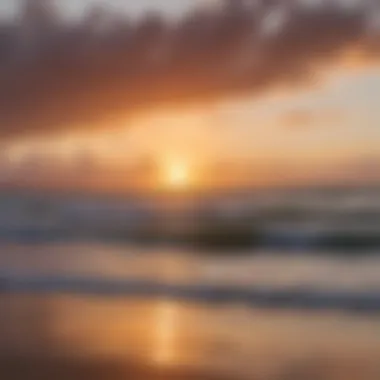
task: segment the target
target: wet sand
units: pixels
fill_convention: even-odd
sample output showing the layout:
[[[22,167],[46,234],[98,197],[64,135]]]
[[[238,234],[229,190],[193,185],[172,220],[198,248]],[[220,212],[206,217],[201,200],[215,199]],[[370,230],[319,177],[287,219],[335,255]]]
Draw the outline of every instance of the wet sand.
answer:
[[[198,380],[285,380],[289,379],[300,380],[378,380],[380,376],[380,321],[375,317],[353,316],[345,314],[248,309],[243,306],[211,306],[175,302],[167,299],[157,300],[131,300],[123,298],[64,296],[9,295],[3,294],[0,298],[0,379],[57,379],[84,380],[89,379]]]
[[[245,303],[197,303],[190,300],[158,297],[148,298],[95,295],[22,294],[17,292],[0,294],[0,379],[11,380],[39,379],[102,380],[134,379],[141,380],[257,380],[380,380],[380,315],[334,310],[304,310],[248,307]],[[347,261],[305,256],[264,255],[224,260],[174,252],[136,252],[129,247],[105,246],[62,246],[2,246],[0,252],[1,276],[92,276],[110,280],[147,279],[175,284],[222,284],[245,286],[273,286],[280,290],[290,286],[328,291],[370,291],[379,294],[379,261],[377,257],[354,261]]]
[[[47,379],[66,380],[85,380],[89,379],[94,380],[123,380],[127,379],[146,380],[214,380],[230,379],[221,375],[216,376],[209,374],[188,370],[164,370],[146,366],[117,361],[103,360],[77,360],[65,358],[20,356],[4,356],[0,362],[0,377],[3,379],[16,380],[20,379],[41,380]]]

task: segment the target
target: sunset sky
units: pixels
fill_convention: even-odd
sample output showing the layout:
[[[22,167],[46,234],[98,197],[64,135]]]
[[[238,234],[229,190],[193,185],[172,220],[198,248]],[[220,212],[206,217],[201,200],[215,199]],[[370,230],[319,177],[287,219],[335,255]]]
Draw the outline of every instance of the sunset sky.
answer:
[[[294,37],[294,28],[285,34],[292,10],[280,5],[287,3],[279,0],[280,7],[266,10],[261,17],[268,34],[253,41],[256,50],[247,55],[246,40],[250,33],[241,26],[237,27],[232,16],[230,21],[233,49],[232,55],[243,54],[233,65],[242,65],[226,71],[227,81],[212,77],[208,87],[200,80],[214,76],[212,63],[219,70],[217,54],[228,57],[227,52],[217,50],[209,68],[203,50],[191,49],[191,40],[185,40],[189,49],[184,56],[195,66],[188,66],[180,59],[170,71],[154,78],[156,86],[150,87],[145,78],[150,71],[137,72],[137,82],[127,91],[125,113],[121,105],[113,106],[124,94],[122,85],[129,83],[127,78],[117,81],[118,66],[112,66],[120,53],[115,49],[101,45],[95,56],[108,72],[102,78],[103,72],[97,71],[91,85],[101,77],[99,85],[86,90],[86,81],[81,82],[81,72],[68,71],[67,77],[55,82],[55,65],[60,66],[60,52],[71,57],[83,48],[65,44],[52,34],[53,43],[60,43],[56,61],[38,60],[45,53],[35,48],[36,61],[28,60],[27,53],[19,54],[18,61],[25,79],[8,82],[0,94],[0,100],[11,103],[11,112],[3,105],[0,110],[0,134],[4,137],[2,153],[3,181],[36,179],[36,170],[42,166],[41,185],[57,166],[74,185],[77,177],[85,175],[76,167],[87,160],[95,167],[96,177],[110,181],[108,168],[122,168],[147,157],[166,167],[180,163],[199,178],[208,166],[226,163],[249,166],[249,175],[255,176],[257,182],[305,179],[323,183],[331,180],[380,181],[380,67],[379,63],[380,9],[378,0],[370,2],[341,1],[338,10],[329,11],[327,25],[320,25],[323,18],[318,16],[314,29],[306,30],[304,38]],[[183,23],[183,18],[195,5],[205,5],[201,1],[181,0],[146,0],[134,1],[104,1],[107,9],[122,9],[134,23],[139,23],[148,11],[154,9],[170,17],[161,23]],[[66,14],[79,20],[88,12],[90,0],[65,0],[60,3]],[[159,44],[177,35],[169,30],[163,31],[172,35],[158,40],[141,37],[141,45],[166,49]],[[13,13],[16,1],[5,0],[0,3],[4,21]],[[283,51],[264,55],[267,47],[277,35],[284,39],[277,44]],[[189,33],[209,33],[200,27],[213,25],[210,21],[199,25],[195,22]],[[308,9],[307,17],[319,12],[315,1]],[[295,22],[305,28],[307,18],[298,15]],[[2,79],[9,69],[5,61],[0,68]],[[255,66],[263,56],[272,65]],[[263,85],[252,73],[259,78],[267,75]],[[313,44],[320,52],[312,56]],[[243,43],[243,50],[236,50],[237,43]],[[137,48],[134,58],[143,53]],[[71,91],[76,95],[71,106]],[[108,54],[112,57],[108,60],[101,61]],[[134,114],[134,104],[140,111]],[[37,84],[48,82],[50,86]],[[247,22],[242,19],[237,25]]]

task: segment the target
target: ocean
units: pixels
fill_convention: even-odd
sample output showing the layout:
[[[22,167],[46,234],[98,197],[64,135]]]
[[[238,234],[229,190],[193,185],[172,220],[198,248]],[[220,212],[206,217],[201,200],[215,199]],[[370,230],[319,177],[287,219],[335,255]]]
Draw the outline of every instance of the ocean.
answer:
[[[129,209],[138,202],[45,198],[12,196],[15,202],[3,201],[0,243],[0,376],[4,378],[121,379],[192,379],[283,380],[287,379],[376,380],[380,379],[380,250],[377,245],[378,225],[377,200],[362,196],[348,202],[333,194],[342,204],[333,206],[325,200],[319,204],[296,197],[303,209],[278,206],[263,213],[263,201],[250,208],[244,200],[243,209],[256,214],[253,225],[257,226],[257,214],[265,221],[265,239],[247,244],[230,244],[227,250],[216,246],[192,244],[191,240],[165,235],[165,239],[134,240],[134,225],[144,226],[152,221],[151,214]],[[218,218],[245,225],[252,222],[240,209],[241,197],[231,202],[222,201],[223,213],[218,210]],[[176,206],[173,220],[188,228],[195,223],[188,212],[192,209],[181,201]],[[215,217],[208,219],[210,211],[202,202],[202,218],[215,223]],[[162,204],[154,200],[149,207],[162,214]],[[339,244],[325,239],[332,232],[340,237]],[[361,236],[353,241],[349,239],[356,233]],[[374,240],[366,245],[368,235]]]

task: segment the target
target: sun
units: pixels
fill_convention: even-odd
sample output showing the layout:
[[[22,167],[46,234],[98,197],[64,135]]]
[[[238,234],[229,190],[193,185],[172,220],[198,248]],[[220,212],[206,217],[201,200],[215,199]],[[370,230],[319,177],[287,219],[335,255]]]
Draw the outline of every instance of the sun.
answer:
[[[164,180],[166,187],[173,189],[184,189],[189,187],[191,179],[189,166],[186,163],[178,161],[175,161],[168,163],[164,171]]]

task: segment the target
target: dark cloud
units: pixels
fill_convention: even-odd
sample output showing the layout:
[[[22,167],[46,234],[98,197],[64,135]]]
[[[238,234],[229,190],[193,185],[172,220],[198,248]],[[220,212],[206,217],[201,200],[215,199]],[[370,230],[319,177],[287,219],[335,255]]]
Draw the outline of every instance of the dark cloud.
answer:
[[[380,7],[380,0],[369,0],[348,8],[345,1],[315,1],[313,5],[295,0],[229,1],[214,10],[195,10],[178,22],[168,21],[156,14],[148,14],[138,21],[124,19],[100,9],[89,11],[80,23],[68,25],[60,22],[56,12],[47,7],[48,1],[29,1],[17,23],[0,25],[0,137],[6,138],[28,133],[41,133],[54,132],[70,128],[105,126],[108,119],[121,116],[128,117],[140,112],[164,106],[203,103],[246,93],[256,94],[277,85],[296,85],[313,79],[319,67],[330,63],[349,48],[360,48],[370,58],[376,57],[379,51],[373,15]]]

